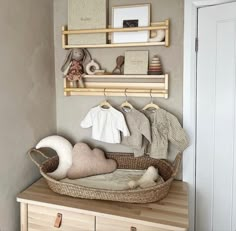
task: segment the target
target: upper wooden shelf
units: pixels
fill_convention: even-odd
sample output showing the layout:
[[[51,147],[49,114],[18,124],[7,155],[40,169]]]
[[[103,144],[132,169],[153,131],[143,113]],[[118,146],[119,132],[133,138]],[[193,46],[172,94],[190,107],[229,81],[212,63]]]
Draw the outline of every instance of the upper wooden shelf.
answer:
[[[99,78],[97,79],[102,78],[103,80],[103,78],[107,79],[105,78],[114,79],[164,79],[165,77],[165,75],[118,75],[112,74],[110,75],[85,75],[83,78],[87,79],[92,78]]]
[[[169,35],[170,31],[169,28],[170,26],[169,19],[166,20],[161,22],[154,22],[150,24],[152,25],[147,27],[125,28],[113,28],[93,29],[71,30],[67,30],[66,26],[62,26],[62,46],[64,49],[79,48],[107,48],[130,47],[151,46],[164,46],[168,47],[169,45]],[[85,34],[106,33],[108,33],[108,39],[110,42],[111,33],[116,32],[122,32],[143,31],[152,31],[154,30],[165,30],[165,41],[161,42],[154,42],[132,43],[118,43],[96,44],[74,45],[69,45],[68,42],[68,35]]]

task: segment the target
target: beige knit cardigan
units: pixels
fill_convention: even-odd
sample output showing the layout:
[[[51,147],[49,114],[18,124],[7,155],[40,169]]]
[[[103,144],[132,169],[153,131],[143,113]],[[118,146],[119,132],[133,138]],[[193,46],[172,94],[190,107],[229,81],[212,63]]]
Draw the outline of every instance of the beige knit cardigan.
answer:
[[[158,159],[167,159],[169,141],[176,146],[179,151],[182,152],[188,147],[188,141],[187,134],[181,126],[178,120],[175,116],[168,112],[162,109],[159,109],[153,112],[146,111],[144,112],[150,121],[151,127],[152,142],[151,143],[145,139],[143,143],[142,148],[138,150],[136,150],[135,155],[136,157],[144,155],[145,152],[150,155],[150,157]]]

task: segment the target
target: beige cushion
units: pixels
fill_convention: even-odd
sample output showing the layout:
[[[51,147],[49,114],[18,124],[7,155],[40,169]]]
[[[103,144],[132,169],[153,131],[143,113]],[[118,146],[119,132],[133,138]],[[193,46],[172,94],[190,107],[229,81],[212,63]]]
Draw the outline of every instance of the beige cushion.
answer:
[[[91,149],[87,144],[83,143],[79,143],[74,146],[72,153],[72,165],[67,174],[68,179],[77,179],[89,176],[97,175],[101,174],[108,173],[115,171],[117,167],[117,163],[114,160],[110,159],[106,159],[106,158],[103,151],[99,149],[96,148],[92,150]]]

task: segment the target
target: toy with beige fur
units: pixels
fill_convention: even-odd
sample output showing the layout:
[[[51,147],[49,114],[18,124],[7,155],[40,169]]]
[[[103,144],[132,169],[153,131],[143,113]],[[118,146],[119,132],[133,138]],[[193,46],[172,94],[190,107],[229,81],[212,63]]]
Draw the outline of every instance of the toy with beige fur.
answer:
[[[150,166],[140,179],[136,181],[131,180],[128,184],[130,188],[130,189],[134,189],[138,187],[142,188],[146,188],[151,187],[156,185],[156,182],[159,177],[158,171],[159,170],[152,166]]]

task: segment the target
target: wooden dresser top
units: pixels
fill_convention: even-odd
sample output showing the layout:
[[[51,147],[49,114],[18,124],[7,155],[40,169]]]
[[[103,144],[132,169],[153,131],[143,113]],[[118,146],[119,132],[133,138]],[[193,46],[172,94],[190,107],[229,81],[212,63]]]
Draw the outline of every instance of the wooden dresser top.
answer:
[[[174,181],[167,197],[161,201],[156,203],[142,204],[134,204],[117,202],[93,200],[89,200],[74,198],[57,194],[50,190],[45,180],[42,178],[18,195],[17,200],[18,202],[37,205],[50,207],[72,211],[80,212],[84,214],[88,214],[96,216],[103,216],[112,218],[117,217],[124,221],[135,221],[140,223],[149,225],[162,224],[163,226],[180,227],[188,230],[188,189],[186,183],[179,181]]]

